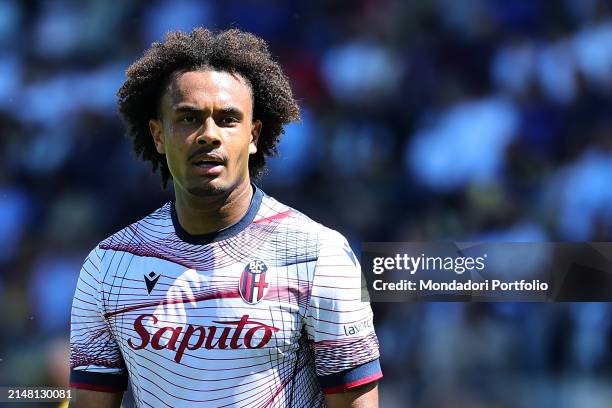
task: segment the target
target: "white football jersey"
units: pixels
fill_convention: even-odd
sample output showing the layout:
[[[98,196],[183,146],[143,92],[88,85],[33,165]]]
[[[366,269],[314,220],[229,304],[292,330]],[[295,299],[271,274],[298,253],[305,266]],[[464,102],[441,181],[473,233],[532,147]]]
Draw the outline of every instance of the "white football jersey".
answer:
[[[296,407],[325,406],[323,393],[337,393],[381,378],[378,343],[373,327],[371,306],[362,297],[360,265],[343,236],[273,199],[254,186],[254,195],[248,212],[239,223],[217,233],[194,236],[184,231],[178,222],[172,201],[103,241],[89,254],[81,270],[73,303],[71,323],[71,387],[113,392],[125,391],[129,379],[137,406],[170,407],[194,406],[203,407]]]

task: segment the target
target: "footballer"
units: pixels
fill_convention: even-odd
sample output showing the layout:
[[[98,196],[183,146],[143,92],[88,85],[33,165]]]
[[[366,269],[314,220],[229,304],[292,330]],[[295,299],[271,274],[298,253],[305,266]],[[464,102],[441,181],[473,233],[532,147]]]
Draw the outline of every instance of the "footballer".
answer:
[[[129,381],[137,407],[378,407],[377,381],[381,376],[378,341],[372,323],[370,303],[362,301],[360,265],[344,237],[267,195],[252,182],[264,169],[267,156],[273,155],[285,125],[299,119],[299,109],[280,65],[272,60],[265,40],[235,29],[216,33],[198,27],[190,33],[170,32],[162,43],[155,43],[126,71],[127,78],[118,92],[118,105],[136,153],[161,174],[162,184],[173,183],[175,199],[99,243],[88,255],[81,270],[73,302],[71,321],[70,384],[74,391],[72,407],[119,407]]]

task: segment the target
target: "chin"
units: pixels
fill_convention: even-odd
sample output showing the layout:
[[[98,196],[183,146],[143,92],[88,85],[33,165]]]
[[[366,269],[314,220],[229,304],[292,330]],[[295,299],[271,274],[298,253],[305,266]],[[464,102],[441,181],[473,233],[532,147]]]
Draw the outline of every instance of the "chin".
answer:
[[[210,183],[209,184],[197,186],[192,187],[186,190],[192,195],[199,197],[205,197],[221,195],[226,193],[228,189],[223,186],[218,185]]]
[[[205,181],[201,179],[187,188],[186,191],[193,196],[198,197],[207,197],[227,195],[237,188],[240,184],[242,180],[240,179],[231,181],[217,177]]]

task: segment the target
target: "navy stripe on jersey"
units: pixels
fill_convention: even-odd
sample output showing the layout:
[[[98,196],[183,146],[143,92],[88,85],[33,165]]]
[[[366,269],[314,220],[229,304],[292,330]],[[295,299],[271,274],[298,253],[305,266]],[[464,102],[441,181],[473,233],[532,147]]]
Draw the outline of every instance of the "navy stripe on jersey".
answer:
[[[70,370],[70,386],[74,388],[89,389],[87,390],[110,392],[119,392],[127,390],[128,377],[127,373],[113,374],[94,372],[79,370]]]
[[[382,373],[378,359],[369,362],[345,371],[325,376],[318,377],[324,393],[335,393],[345,391],[348,389],[360,386],[381,378],[382,377]],[[369,380],[371,381],[364,382],[364,380]]]

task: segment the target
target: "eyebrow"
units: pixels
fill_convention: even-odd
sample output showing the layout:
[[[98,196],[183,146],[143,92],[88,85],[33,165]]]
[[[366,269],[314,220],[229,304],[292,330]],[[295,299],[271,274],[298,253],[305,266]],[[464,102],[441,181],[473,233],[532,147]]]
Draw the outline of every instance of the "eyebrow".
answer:
[[[204,111],[194,106],[184,105],[185,106],[172,107],[173,112],[178,113],[198,113]]]
[[[219,111],[223,114],[229,116],[234,116],[237,118],[242,119],[243,115],[243,112],[237,108],[233,107],[224,107],[226,108],[221,108]]]
[[[205,110],[196,107],[191,105],[182,105],[184,106],[173,107],[173,112],[178,113],[201,113],[205,111]],[[240,119],[244,116],[243,112],[240,109],[230,106],[219,109],[218,111],[224,115],[230,116],[234,116]]]

